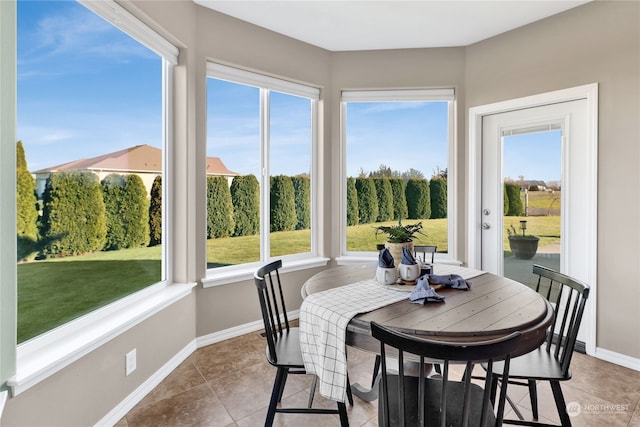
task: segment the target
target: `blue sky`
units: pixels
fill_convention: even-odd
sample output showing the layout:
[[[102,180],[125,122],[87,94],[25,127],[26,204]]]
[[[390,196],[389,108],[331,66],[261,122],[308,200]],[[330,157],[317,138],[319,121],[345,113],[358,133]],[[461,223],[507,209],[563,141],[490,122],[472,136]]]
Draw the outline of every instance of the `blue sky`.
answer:
[[[30,170],[35,170],[82,158],[92,157],[140,144],[147,144],[159,147],[161,140],[161,58],[78,3],[70,1],[18,1],[18,139],[23,141]]]
[[[559,182],[561,177],[561,131],[553,131],[533,133],[505,137],[503,143],[503,176],[517,181],[522,174],[525,180],[543,180],[548,184],[552,182]]]
[[[24,142],[29,169],[35,170],[82,158],[89,158],[140,144],[161,147],[161,58],[81,5],[71,1],[19,1],[18,7],[18,138]],[[425,177],[447,167],[446,134],[446,103],[403,102],[399,103],[350,103],[348,111],[347,175],[357,176],[361,168],[366,172],[376,171],[381,164],[402,172],[412,168],[422,171]],[[208,86],[208,122],[207,155],[222,158],[228,168],[240,173],[258,173],[259,146],[258,89],[211,80]],[[271,100],[271,174],[309,173],[310,156],[308,143],[310,133],[309,100],[273,92]],[[521,175],[528,179],[558,180],[560,176],[558,133],[549,133],[510,137],[505,144],[505,176],[516,178]]]

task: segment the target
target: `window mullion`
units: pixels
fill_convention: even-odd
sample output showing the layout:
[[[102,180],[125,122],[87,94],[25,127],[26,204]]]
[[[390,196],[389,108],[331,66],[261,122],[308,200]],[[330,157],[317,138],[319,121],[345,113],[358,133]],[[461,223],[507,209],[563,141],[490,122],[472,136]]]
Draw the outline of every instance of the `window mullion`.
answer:
[[[261,87],[260,92],[260,175],[260,196],[261,204],[260,215],[261,219],[260,224],[260,229],[261,259],[263,262],[270,259],[270,171],[269,167],[270,127],[270,90]]]

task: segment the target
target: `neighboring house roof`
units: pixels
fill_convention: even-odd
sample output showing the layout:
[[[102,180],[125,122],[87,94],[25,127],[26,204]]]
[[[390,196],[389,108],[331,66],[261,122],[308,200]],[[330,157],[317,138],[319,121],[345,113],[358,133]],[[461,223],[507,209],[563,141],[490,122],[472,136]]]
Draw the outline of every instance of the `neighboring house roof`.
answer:
[[[158,148],[147,145],[140,145],[88,159],[81,159],[43,169],[33,172],[34,174],[73,170],[92,170],[137,173],[161,173],[162,159],[162,150]],[[207,157],[207,175],[237,176],[239,173],[228,170],[219,157]]]

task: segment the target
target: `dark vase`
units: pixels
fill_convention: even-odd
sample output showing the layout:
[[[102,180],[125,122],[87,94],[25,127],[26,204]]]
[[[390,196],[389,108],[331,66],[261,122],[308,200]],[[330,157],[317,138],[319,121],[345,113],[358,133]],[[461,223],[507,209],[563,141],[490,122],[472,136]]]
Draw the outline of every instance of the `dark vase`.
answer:
[[[515,257],[521,259],[531,259],[536,254],[538,245],[539,239],[538,237],[530,236],[509,236],[509,242],[511,250]]]

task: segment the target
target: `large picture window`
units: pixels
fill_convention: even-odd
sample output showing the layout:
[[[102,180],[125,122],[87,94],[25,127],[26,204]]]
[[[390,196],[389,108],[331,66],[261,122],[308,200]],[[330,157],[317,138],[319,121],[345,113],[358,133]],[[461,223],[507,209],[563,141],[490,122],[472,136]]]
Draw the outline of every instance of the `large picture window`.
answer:
[[[166,81],[170,63],[160,52],[168,43],[155,43],[159,37],[113,2],[88,2],[86,7],[79,3],[64,1],[18,1],[17,149],[18,317],[18,343],[24,342],[165,279],[162,238],[164,155],[166,143]],[[128,28],[136,27],[143,42],[133,38],[101,17],[119,15],[118,22]]]
[[[343,254],[355,255],[376,250],[377,245],[386,242],[383,234],[376,235],[374,227],[398,225],[399,221],[404,225],[421,223],[423,235],[416,235],[415,244],[436,245],[439,259],[448,258],[452,251],[452,229],[450,225],[453,181],[452,159],[453,139],[452,133],[453,89],[435,89],[431,90],[344,91],[342,95],[342,120],[344,157],[343,236]]]
[[[267,261],[273,257],[302,258],[314,255],[314,205],[312,196],[314,173],[314,159],[318,89],[216,64],[208,64],[207,94],[207,269],[211,270]]]

